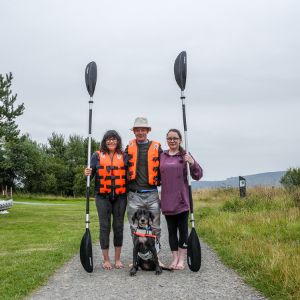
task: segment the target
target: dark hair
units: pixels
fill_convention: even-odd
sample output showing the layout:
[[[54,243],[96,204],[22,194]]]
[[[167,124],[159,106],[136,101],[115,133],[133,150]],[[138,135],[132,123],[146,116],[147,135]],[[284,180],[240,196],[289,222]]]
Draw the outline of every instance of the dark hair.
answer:
[[[166,136],[169,136],[167,135],[171,132],[173,132],[177,133],[177,134],[182,142],[182,137],[181,132],[177,129],[169,129],[169,131],[168,131]],[[179,150],[181,155],[184,155],[186,153],[184,149],[180,144],[179,146]]]
[[[104,135],[100,144],[100,151],[107,153],[109,152],[109,150],[106,144],[106,140],[110,138],[116,138],[117,140],[116,152],[118,153],[122,153],[122,141],[120,135],[116,132],[118,131],[112,130],[108,130]]]

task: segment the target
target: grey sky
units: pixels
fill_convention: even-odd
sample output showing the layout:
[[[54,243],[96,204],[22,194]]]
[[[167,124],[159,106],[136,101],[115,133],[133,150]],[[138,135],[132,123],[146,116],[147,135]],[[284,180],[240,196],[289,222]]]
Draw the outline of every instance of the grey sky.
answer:
[[[231,0],[221,1],[95,1],[5,1],[1,0],[1,41],[0,70],[2,74],[12,71],[14,77],[12,91],[18,94],[18,102],[24,102],[26,108],[23,116],[18,119],[21,131],[41,143],[46,143],[52,132],[62,133],[67,137],[71,134],[87,135],[88,111],[88,96],[84,81],[84,70],[87,63],[94,59],[98,66],[98,82],[94,96],[93,135],[98,141],[107,129],[116,128],[122,136],[125,144],[132,136],[130,129],[136,116],[147,116],[153,128],[150,138],[160,140],[165,149],[165,135],[168,129],[174,127],[182,130],[182,115],[179,89],[174,80],[173,63],[180,51],[187,50],[188,73],[186,89],[187,120],[190,151],[204,168],[205,180],[214,180],[234,176],[281,170],[294,166],[300,166],[299,112],[300,108],[300,24],[299,19],[300,5],[298,1],[255,0],[251,1]]]

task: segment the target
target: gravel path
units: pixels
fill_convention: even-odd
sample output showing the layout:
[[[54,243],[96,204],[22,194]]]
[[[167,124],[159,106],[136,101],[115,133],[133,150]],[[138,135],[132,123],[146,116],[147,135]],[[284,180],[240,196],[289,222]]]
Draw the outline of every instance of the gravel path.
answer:
[[[94,246],[93,250],[94,258],[94,272],[90,274],[86,273],[80,264],[79,255],[76,256],[53,275],[46,285],[42,287],[27,299],[98,299],[201,299],[265,299],[256,291],[243,283],[239,276],[230,269],[223,265],[213,251],[203,242],[201,242],[202,252],[202,265],[200,271],[196,273],[191,272],[188,268],[182,271],[163,271],[163,274],[158,276],[151,271],[138,271],[135,277],[129,277],[129,263],[131,263],[132,241],[130,236],[128,224],[125,224],[125,231],[124,244],[122,254],[122,258],[125,268],[120,270],[114,269],[110,271],[101,269],[101,261],[100,248],[97,242]],[[166,235],[167,231],[166,224],[162,217],[162,231],[163,235],[161,240],[162,248],[160,255],[161,261],[165,263],[169,263],[171,259]],[[95,241],[97,237],[96,233],[92,233],[93,240]]]

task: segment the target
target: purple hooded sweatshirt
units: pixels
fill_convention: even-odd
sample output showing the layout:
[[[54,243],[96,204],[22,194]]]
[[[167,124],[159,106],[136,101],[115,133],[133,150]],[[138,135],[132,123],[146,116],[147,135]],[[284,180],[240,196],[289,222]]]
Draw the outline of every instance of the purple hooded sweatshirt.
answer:
[[[182,154],[169,155],[169,151],[167,150],[160,153],[160,163],[161,185],[161,210],[164,215],[174,215],[185,211],[189,211],[190,206],[189,203],[189,192],[187,176],[187,163],[185,163]],[[202,169],[199,164],[195,160],[194,164],[190,168],[191,175],[194,180],[198,180],[202,177],[203,173]]]

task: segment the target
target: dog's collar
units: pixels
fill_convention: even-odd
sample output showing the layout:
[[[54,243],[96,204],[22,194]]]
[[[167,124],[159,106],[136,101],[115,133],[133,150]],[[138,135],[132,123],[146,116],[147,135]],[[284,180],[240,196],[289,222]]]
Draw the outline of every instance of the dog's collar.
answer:
[[[152,234],[152,230],[151,227],[141,228],[139,227],[135,230],[134,234],[137,236],[145,237],[149,237],[156,238],[156,235]]]

